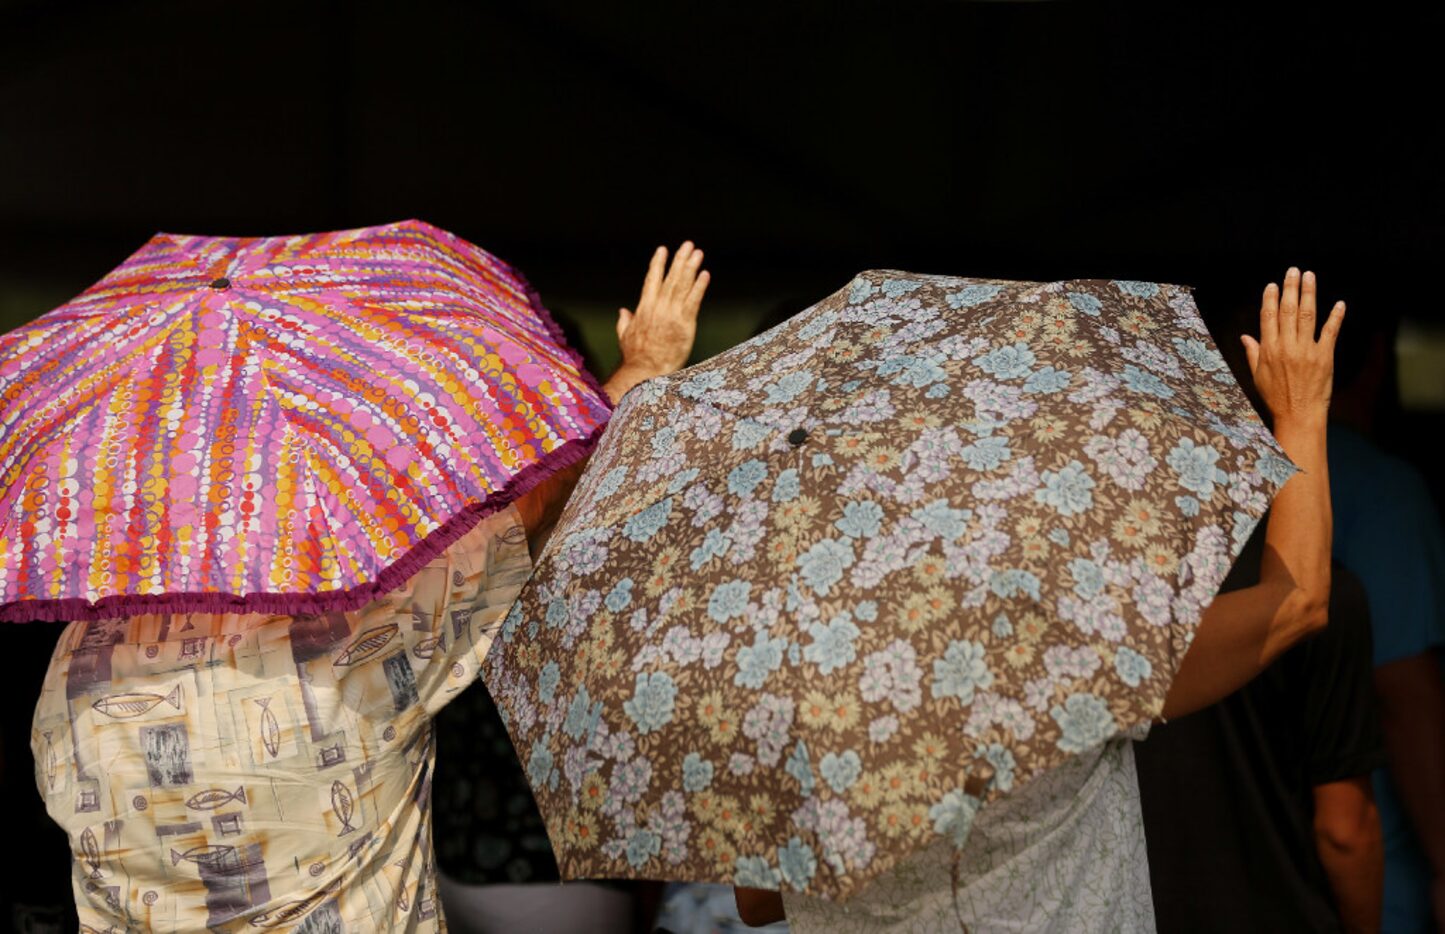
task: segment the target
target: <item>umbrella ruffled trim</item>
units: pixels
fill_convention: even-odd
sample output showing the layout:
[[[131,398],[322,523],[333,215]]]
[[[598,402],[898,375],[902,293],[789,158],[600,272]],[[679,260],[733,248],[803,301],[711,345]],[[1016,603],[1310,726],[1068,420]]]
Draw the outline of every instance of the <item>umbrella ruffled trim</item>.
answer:
[[[188,613],[304,615],[355,610],[400,587],[486,517],[505,508],[560,471],[589,457],[606,427],[604,423],[586,437],[570,440],[516,474],[505,486],[484,500],[467,506],[380,573],[375,580],[342,591],[292,594],[257,592],[242,596],[213,592],[107,596],[95,602],[81,598],[26,600],[0,605],[0,622],[62,622],[106,619],[166,612]]]

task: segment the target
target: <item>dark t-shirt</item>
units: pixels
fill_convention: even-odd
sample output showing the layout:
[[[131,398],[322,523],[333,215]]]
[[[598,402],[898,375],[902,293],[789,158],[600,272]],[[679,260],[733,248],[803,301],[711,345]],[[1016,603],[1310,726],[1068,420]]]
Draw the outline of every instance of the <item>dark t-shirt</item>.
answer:
[[[1369,773],[1385,760],[1373,686],[1368,605],[1359,581],[1337,565],[1333,570],[1329,628],[1289,650],[1255,680],[1218,704],[1152,729],[1148,739],[1135,747],[1157,928],[1162,932],[1252,932],[1335,931],[1341,927],[1328,880],[1317,854],[1313,826],[1313,787]],[[1262,522],[1221,589],[1240,589],[1257,583],[1264,536]]]

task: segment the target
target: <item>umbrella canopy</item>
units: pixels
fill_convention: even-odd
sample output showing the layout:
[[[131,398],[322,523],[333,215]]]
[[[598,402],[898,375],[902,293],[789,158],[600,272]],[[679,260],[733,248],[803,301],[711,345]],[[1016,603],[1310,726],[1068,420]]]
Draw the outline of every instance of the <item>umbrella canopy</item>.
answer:
[[[479,520],[585,453],[609,415],[609,403],[520,274],[467,241],[417,220],[397,224],[303,236],[224,238],[158,234],[108,276],[64,306],[0,338],[0,620],[75,619],[161,611],[298,613],[356,608],[400,583]]]
[[[869,272],[796,318],[699,366],[640,385],[623,400],[483,671],[529,773],[565,877],[609,876],[706,880],[843,897],[914,849],[944,838],[960,844],[976,808],[1084,751],[1155,718],[1205,607],[1272,496],[1293,471],[1226,368],[1185,289],[1139,282],[1076,281],[1040,284]]]

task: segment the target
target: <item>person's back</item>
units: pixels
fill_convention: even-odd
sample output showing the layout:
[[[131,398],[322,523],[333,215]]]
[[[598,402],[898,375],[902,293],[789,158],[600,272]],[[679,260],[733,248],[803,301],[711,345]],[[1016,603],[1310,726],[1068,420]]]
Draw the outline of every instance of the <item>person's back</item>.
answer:
[[[1136,751],[1152,888],[1159,930],[1166,932],[1195,931],[1275,932],[1340,930],[1340,893],[1335,892],[1317,846],[1315,790],[1339,782],[1362,781],[1384,758],[1371,680],[1369,619],[1359,581],[1337,567],[1332,576],[1329,627],[1289,651],[1258,677],[1216,705],[1156,727]],[[1249,586],[1258,576],[1263,550],[1262,526],[1239,558],[1223,590]],[[1378,913],[1377,887],[1367,911]]]
[[[32,738],[40,790],[51,815],[71,836],[73,887],[81,922],[94,929],[235,930],[294,924],[299,931],[441,929],[432,856],[429,788],[434,759],[432,715],[474,679],[495,629],[530,571],[526,533],[511,507],[485,519],[403,585],[356,611],[319,616],[163,614],[71,624],[59,641],[35,716]]]

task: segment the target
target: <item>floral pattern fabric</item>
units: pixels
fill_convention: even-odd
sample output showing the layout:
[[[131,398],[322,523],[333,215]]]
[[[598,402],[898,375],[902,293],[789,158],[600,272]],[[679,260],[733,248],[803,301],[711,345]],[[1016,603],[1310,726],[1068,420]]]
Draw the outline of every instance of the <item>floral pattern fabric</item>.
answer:
[[[1294,471],[1229,374],[1184,288],[1129,281],[1002,282],[873,271],[772,331],[695,367],[640,385],[623,399],[520,600],[509,614],[484,672],[536,791],[564,878],[612,876],[713,881],[844,898],[919,847],[964,841],[977,808],[1156,716],[1202,613],[1272,496]]]
[[[1143,820],[1132,743],[1119,738],[1075,758],[980,811],[954,869],[953,845],[942,840],[907,857],[844,904],[812,896],[784,895],[785,909],[791,934],[955,934],[961,930],[985,934],[1023,931],[1048,934],[1152,934],[1156,929]]]

